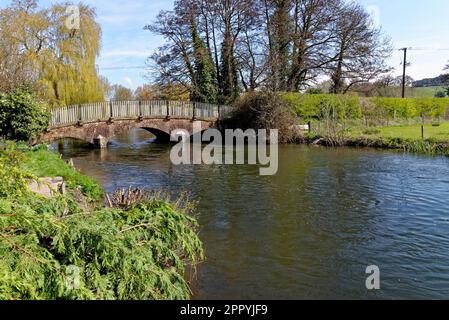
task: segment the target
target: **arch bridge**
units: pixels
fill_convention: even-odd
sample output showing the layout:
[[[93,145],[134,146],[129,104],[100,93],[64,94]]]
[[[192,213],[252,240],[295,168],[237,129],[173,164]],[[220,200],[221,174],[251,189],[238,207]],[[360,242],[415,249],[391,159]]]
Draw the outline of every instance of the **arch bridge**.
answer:
[[[51,113],[51,121],[47,131],[33,142],[37,143],[46,143],[65,138],[72,138],[82,140],[97,147],[105,147],[112,138],[123,134],[134,128],[142,128],[156,136],[157,141],[168,142],[173,130],[180,129],[193,133],[193,123],[199,121],[203,130],[217,126],[218,121],[228,117],[232,108],[228,106],[202,103],[178,101],[112,101],[69,106],[53,109]]]

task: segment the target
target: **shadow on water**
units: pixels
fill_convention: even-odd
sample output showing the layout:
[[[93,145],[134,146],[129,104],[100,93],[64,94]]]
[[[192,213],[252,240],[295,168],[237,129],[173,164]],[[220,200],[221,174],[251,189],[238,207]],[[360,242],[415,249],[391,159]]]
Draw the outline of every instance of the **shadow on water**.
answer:
[[[301,299],[314,298],[385,299],[447,298],[449,293],[449,159],[440,157],[430,157],[372,150],[311,148],[303,146],[281,146],[279,152],[279,173],[270,177],[260,177],[258,167],[246,165],[226,166],[173,166],[170,161],[170,146],[153,144],[151,135],[140,129],[113,141],[107,150],[93,150],[72,141],[66,141],[55,145],[65,158],[73,158],[76,166],[85,173],[96,178],[110,191],[120,187],[134,186],[153,189],[188,190],[199,203],[201,234],[208,260],[200,268],[194,291],[197,299]],[[366,269],[370,265],[378,265],[381,271],[381,290],[373,292],[365,289]]]

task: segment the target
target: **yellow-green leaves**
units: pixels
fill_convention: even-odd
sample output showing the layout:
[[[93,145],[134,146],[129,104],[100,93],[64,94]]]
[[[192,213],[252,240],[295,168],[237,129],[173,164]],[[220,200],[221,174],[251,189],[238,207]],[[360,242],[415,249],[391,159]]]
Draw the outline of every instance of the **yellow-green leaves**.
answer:
[[[95,20],[96,14],[94,9],[83,4],[79,4],[80,20],[80,29],[69,30],[65,24],[70,15],[66,12],[69,3],[62,5],[54,5],[48,9],[37,9],[36,5],[24,6],[18,2],[9,7],[0,11],[0,76],[0,91],[8,91],[25,85],[32,86],[54,106],[100,101],[104,100],[104,87],[96,69],[95,62],[100,50],[101,34],[101,28]]]

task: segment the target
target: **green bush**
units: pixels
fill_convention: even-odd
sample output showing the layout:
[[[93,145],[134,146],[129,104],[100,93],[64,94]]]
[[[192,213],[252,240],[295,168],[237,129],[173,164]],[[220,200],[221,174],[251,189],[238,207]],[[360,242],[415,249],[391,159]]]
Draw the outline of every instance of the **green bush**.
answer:
[[[294,115],[287,106],[284,99],[278,93],[268,92],[253,92],[241,96],[234,104],[235,107],[231,118],[223,122],[225,126],[242,129],[242,130],[253,129],[278,129],[280,142],[283,143],[291,142],[295,137],[292,128],[296,123]]]
[[[17,90],[10,93],[0,93],[0,135],[9,140],[22,141],[27,141],[43,132],[48,127],[50,116],[45,105],[37,101],[31,93],[21,90]]]
[[[390,119],[411,119],[423,116],[434,118],[440,118],[444,117],[449,107],[449,99],[445,98],[384,98],[380,97],[368,98],[361,98],[355,95],[308,94],[290,93],[284,93],[282,96],[287,105],[304,121],[322,120],[331,117],[337,121],[350,120],[356,120],[362,117],[375,120],[382,121]]]
[[[15,144],[8,142],[0,148],[0,197],[6,198],[9,197],[15,197],[23,195],[26,191],[27,185],[27,179],[32,176],[23,171],[20,167],[25,158],[22,152],[18,151]]]
[[[376,107],[385,111],[390,118],[397,117],[397,118],[410,119],[418,117],[422,115],[435,118],[444,117],[447,109],[449,106],[449,99],[435,98],[408,98],[404,99],[400,98],[381,98],[380,97],[369,99]]]
[[[157,299],[184,300],[191,296],[185,277],[186,268],[190,265],[196,266],[204,257],[202,244],[197,235],[198,223],[190,215],[192,208],[181,202],[175,203],[149,196],[125,209],[113,208],[81,208],[70,198],[70,194],[49,199],[34,194],[26,188],[27,171],[20,164],[33,152],[19,152],[12,143],[0,152],[0,233],[0,300],[86,300],[90,299],[109,300],[150,300]],[[52,164],[60,163],[54,169],[55,174],[63,176],[67,170],[63,161],[50,155],[48,151],[40,149],[36,151],[40,158],[46,152]],[[79,177],[67,177],[78,181]]]
[[[358,119],[362,116],[361,107],[361,103],[359,97],[355,95],[342,95],[320,94],[306,94],[302,95],[298,93],[284,93],[283,97],[285,101],[294,111],[296,115],[305,121],[314,120],[322,120],[330,115],[337,120]]]
[[[418,112],[415,99],[410,99],[388,98],[383,98],[378,97],[370,99],[370,100],[376,107],[379,111],[384,113],[387,117],[392,118],[403,118],[407,119],[409,118],[413,118],[417,116]]]
[[[61,219],[59,209],[48,201],[43,201],[41,205],[46,207],[46,214],[38,213],[39,208],[24,201],[0,199],[0,291],[0,300],[54,300],[58,299],[71,300],[133,300],[188,299],[191,293],[184,278],[186,263],[196,264],[203,259],[203,251],[201,242],[198,238],[196,221],[177,211],[169,204],[160,201],[144,202],[128,210],[114,209],[103,209],[88,213],[73,213]],[[78,284],[74,287],[68,286],[73,275],[77,275]]]

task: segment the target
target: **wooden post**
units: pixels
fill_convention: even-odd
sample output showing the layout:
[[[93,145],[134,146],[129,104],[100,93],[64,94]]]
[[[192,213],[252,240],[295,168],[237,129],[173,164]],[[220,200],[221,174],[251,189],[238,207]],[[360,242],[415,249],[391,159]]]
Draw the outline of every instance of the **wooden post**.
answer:
[[[82,126],[82,115],[81,108],[81,104],[78,104],[77,110],[78,114],[78,126]]]
[[[424,139],[424,125],[421,125],[421,134],[423,141]]]
[[[308,123],[308,129],[309,133],[312,133],[312,124],[310,120]]]
[[[170,120],[171,119],[170,114],[170,104],[168,100],[166,102],[166,120]]]
[[[109,104],[110,110],[110,119],[113,119],[113,104],[111,100]]]
[[[196,113],[196,102],[193,102],[193,115],[192,120],[195,121],[197,120]]]
[[[142,103],[143,102],[139,100],[138,104],[139,106],[139,115],[138,120],[141,121],[143,120],[142,104]]]

